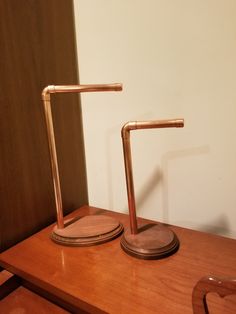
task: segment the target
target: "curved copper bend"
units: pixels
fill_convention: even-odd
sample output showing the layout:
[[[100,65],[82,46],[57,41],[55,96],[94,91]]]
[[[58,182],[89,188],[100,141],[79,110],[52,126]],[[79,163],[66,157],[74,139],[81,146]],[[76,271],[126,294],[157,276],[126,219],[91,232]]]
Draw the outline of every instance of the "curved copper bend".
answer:
[[[42,99],[44,104],[44,108],[47,130],[49,145],[51,164],[53,181],[55,198],[57,214],[57,225],[58,229],[64,228],[62,200],[59,175],[57,157],[54,131],[52,117],[50,98],[50,93],[72,93],[93,92],[116,91],[122,91],[122,84],[118,83],[114,84],[105,84],[83,85],[60,85],[56,86],[54,85],[50,85],[44,88],[42,92]]]
[[[138,232],[136,213],[135,199],[134,190],[133,178],[132,167],[131,150],[130,141],[130,131],[133,130],[144,129],[159,128],[182,127],[184,126],[184,119],[173,119],[169,120],[165,120],[145,121],[135,121],[127,122],[123,127],[121,131],[123,146],[124,158],[126,178],[127,193],[130,217],[130,224],[131,234],[137,234]]]
[[[236,278],[220,278],[211,276],[207,277],[208,276],[201,278],[194,287],[192,295],[193,311],[194,314],[207,314],[209,313],[207,304],[206,297],[208,293],[213,292],[217,293],[220,297],[224,297],[228,295],[236,294]]]

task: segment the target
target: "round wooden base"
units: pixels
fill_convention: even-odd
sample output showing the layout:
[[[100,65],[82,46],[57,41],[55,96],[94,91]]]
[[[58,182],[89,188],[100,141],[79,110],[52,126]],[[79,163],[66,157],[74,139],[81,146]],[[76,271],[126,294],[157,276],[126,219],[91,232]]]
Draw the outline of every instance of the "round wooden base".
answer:
[[[166,227],[161,224],[148,224],[140,227],[137,234],[131,234],[130,230],[126,230],[121,239],[121,246],[124,251],[128,254],[137,258],[144,259],[158,259],[163,258],[170,255],[174,253],[178,250],[179,246],[179,241],[177,237],[173,231]]]
[[[59,229],[55,226],[51,235],[51,239],[55,242],[63,245],[74,246],[90,246],[99,244],[110,241],[120,235],[123,230],[123,225],[113,218],[105,215],[91,215],[87,216],[81,217],[66,222],[64,229]]]

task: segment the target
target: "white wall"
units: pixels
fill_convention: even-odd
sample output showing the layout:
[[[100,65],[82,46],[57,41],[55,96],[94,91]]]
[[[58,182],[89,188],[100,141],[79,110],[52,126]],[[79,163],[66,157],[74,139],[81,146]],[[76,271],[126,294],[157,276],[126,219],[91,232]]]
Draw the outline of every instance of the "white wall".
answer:
[[[236,89],[236,0],[228,0],[74,0],[77,38],[80,80],[81,84],[123,82],[124,89],[122,93],[109,93],[87,94],[82,96],[82,105],[90,205],[127,213],[127,201],[120,130],[123,124],[130,120],[147,120],[183,117],[185,121],[185,129],[144,130],[132,132],[133,165],[138,215],[178,225],[236,237]]]

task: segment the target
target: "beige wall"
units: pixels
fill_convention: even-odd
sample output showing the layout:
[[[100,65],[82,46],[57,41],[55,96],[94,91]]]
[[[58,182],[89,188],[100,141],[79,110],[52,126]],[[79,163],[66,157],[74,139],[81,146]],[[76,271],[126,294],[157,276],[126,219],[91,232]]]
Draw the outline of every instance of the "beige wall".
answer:
[[[80,79],[80,83],[100,83],[123,82],[124,89],[123,93],[91,94],[83,95],[82,103],[89,195],[90,204],[116,211],[127,212],[127,202],[120,130],[123,124],[129,120],[159,119],[185,117],[185,129],[180,129],[135,131],[132,135],[133,164],[138,215],[178,225],[235,237],[236,231],[236,84],[236,1],[232,0],[98,0],[75,0],[75,12]]]

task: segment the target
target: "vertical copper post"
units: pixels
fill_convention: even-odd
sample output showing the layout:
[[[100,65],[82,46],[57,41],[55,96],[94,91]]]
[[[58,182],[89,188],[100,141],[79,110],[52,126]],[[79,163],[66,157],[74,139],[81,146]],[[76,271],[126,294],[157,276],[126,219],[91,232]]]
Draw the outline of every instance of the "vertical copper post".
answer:
[[[131,126],[134,126],[136,122],[129,122],[123,126],[121,134],[122,134],[123,149],[126,178],[127,193],[129,212],[130,225],[131,233],[133,234],[137,234],[138,230],[137,224],[136,211],[135,196],[133,179],[132,164],[131,152],[130,137],[130,132]]]
[[[57,215],[57,225],[59,229],[65,228],[64,227],[63,213],[62,206],[62,198],[61,193],[60,182],[58,166],[56,148],[55,142],[55,138],[53,124],[51,108],[50,99],[50,94],[46,94],[43,96],[45,116],[47,129],[48,138],[50,154],[51,167],[53,182],[54,191],[56,207]]]
[[[54,130],[51,110],[50,95],[52,93],[70,93],[93,92],[114,91],[118,91],[122,90],[122,84],[97,84],[95,85],[62,85],[56,86],[52,85],[48,86],[43,90],[42,94],[42,98],[44,105],[44,109],[46,122],[50,153],[51,166],[52,172],[54,191],[56,205],[57,217],[57,225],[58,229],[63,229],[64,227],[62,200],[59,174],[57,156],[56,150]]]
[[[145,121],[135,121],[126,123],[123,127],[121,132],[123,145],[124,160],[126,177],[127,193],[129,210],[130,220],[130,226],[131,234],[137,234],[138,232],[136,213],[135,197],[134,190],[133,176],[132,163],[131,151],[130,138],[130,130],[142,129],[161,128],[180,127],[184,127],[184,119],[173,119],[171,120],[167,120]]]

